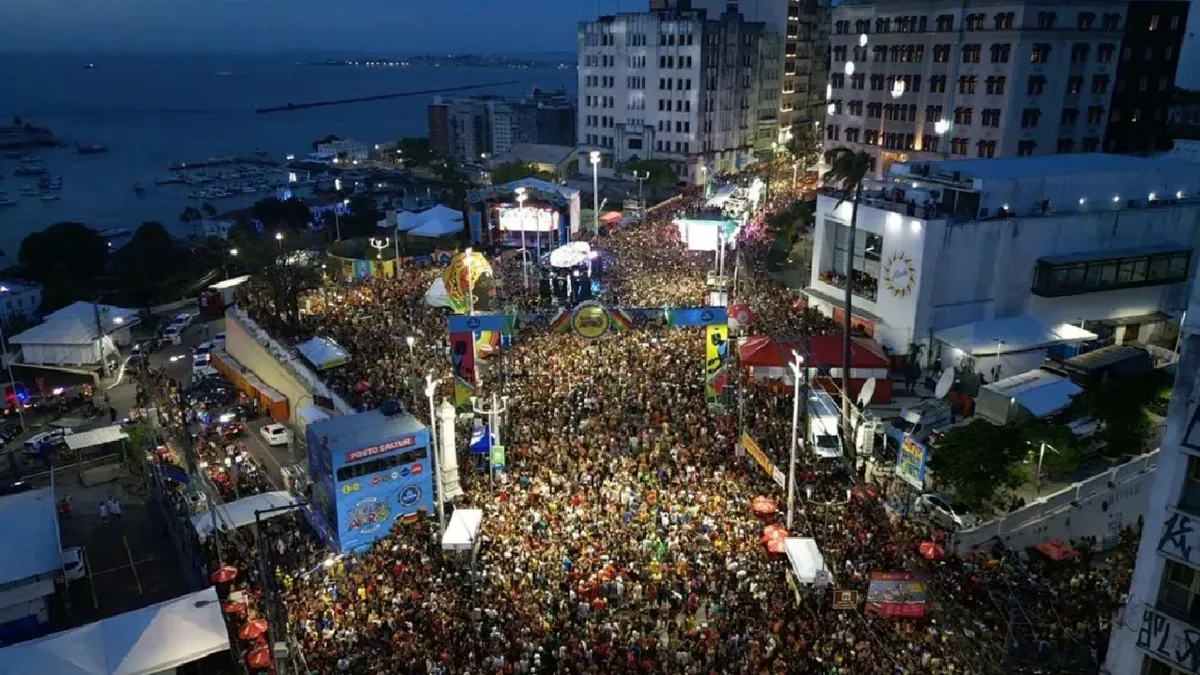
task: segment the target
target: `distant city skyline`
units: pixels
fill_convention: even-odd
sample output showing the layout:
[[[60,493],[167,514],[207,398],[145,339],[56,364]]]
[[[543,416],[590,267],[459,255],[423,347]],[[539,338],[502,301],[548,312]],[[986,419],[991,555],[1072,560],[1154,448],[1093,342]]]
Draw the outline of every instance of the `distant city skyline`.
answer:
[[[578,22],[595,18],[598,12],[645,11],[647,0],[596,0],[581,2],[554,0],[445,0],[436,3],[425,0],[351,0],[340,2],[319,0],[5,0],[0,3],[0,50],[8,52],[65,52],[244,51],[248,52],[319,51],[333,53],[384,53],[401,55],[423,53],[498,53],[576,50]]]

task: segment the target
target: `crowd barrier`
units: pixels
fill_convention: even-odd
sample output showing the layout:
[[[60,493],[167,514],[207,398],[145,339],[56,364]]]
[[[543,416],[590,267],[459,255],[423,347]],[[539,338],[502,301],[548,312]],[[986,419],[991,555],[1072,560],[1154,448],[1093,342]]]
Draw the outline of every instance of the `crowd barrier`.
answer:
[[[1158,449],[1135,458],[1110,470],[1043,497],[1023,508],[973,528],[956,532],[950,540],[950,548],[961,557],[986,548],[996,541],[1013,550],[1020,550],[1049,540],[1076,541],[1083,537],[1094,537],[1102,549],[1114,546],[1120,533],[1144,515],[1157,463]]]

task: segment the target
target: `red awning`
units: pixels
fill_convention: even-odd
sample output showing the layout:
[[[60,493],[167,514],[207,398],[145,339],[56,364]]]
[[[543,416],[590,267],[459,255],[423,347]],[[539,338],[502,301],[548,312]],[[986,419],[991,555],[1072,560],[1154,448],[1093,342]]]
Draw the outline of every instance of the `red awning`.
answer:
[[[1048,541],[1037,544],[1034,548],[1042,553],[1052,560],[1059,561],[1070,559],[1080,555],[1069,544],[1057,539],[1053,539]]]
[[[781,343],[764,336],[753,336],[742,341],[739,348],[739,352],[743,366],[784,368],[791,359],[791,352],[794,347],[791,343]]]
[[[809,338],[808,343],[810,358],[809,364],[815,367],[826,366],[833,368],[842,368],[843,338],[839,335],[824,335]],[[855,337],[851,341],[850,369],[885,369],[889,367],[889,363],[879,344],[872,339]]]

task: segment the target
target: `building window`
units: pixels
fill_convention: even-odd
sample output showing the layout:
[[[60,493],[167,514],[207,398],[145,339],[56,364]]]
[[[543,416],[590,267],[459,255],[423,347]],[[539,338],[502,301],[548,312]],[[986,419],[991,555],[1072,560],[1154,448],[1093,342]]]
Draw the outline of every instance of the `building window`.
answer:
[[[930,77],[929,86],[929,93],[945,93],[946,89],[947,77],[944,75],[936,75]]]
[[[1015,13],[1011,12],[1006,12],[1004,13],[999,13],[995,15],[995,26],[996,30],[1011,30],[1013,27]]]
[[[993,44],[991,47],[991,63],[1008,63],[1011,55],[1011,44]]]
[[[1033,45],[1030,62],[1036,64],[1048,63],[1052,49],[1050,44],[1044,43],[1037,43]]]
[[[1097,63],[1111,63],[1115,52],[1116,46],[1112,44],[1100,44],[1097,49]]]
[[[934,121],[942,119],[943,109],[942,105],[928,105],[926,108],[926,121]]]
[[[939,32],[949,32],[953,30],[954,19],[954,15],[950,14],[944,14],[938,16],[936,20],[936,30]]]
[[[979,63],[982,51],[982,46],[977,44],[971,44],[962,46],[962,59],[963,63]]]
[[[1090,45],[1086,43],[1080,43],[1072,45],[1071,58],[1071,63],[1086,63],[1090,49]]]
[[[1161,611],[1176,618],[1194,625],[1200,624],[1200,573],[1188,565],[1167,559],[1155,607]]]
[[[1043,297],[1058,297],[1094,292],[1186,282],[1192,253],[1188,250],[1176,252],[1149,254],[1116,259],[1104,259],[1082,262],[1056,262],[1052,259],[1037,260],[1032,292]],[[1189,477],[1192,468],[1189,463]]]
[[[989,127],[998,128],[1000,124],[1000,119],[1001,113],[1000,109],[984,109],[981,114],[981,121],[983,126]]]
[[[936,63],[948,63],[950,56],[951,45],[945,44],[941,44],[939,45],[934,45],[933,50],[933,61]]]
[[[1043,94],[1046,81],[1045,76],[1035,75],[1029,77],[1027,83],[1027,95],[1031,96],[1035,96]]]
[[[1067,94],[1072,95],[1076,95],[1080,93],[1082,89],[1083,80],[1083,76],[1070,76],[1067,78],[1066,89]]]
[[[1152,31],[1156,31],[1159,26],[1160,18],[1158,14],[1153,14],[1150,18],[1148,26],[1148,30]]]
[[[1095,75],[1093,78],[1091,88],[1091,93],[1096,94],[1107,94],[1110,81],[1109,75]]]
[[[1081,30],[1090,30],[1094,26],[1096,17],[1095,13],[1089,12],[1080,12],[1077,19],[1077,28]]]
[[[1052,29],[1055,25],[1057,17],[1055,12],[1048,12],[1044,11],[1042,12],[1038,12],[1038,28],[1043,29]]]
[[[1181,17],[1177,14],[1172,16],[1170,20],[1170,30],[1175,31],[1179,29]]]
[[[986,92],[990,95],[1003,95],[1005,90],[1006,76],[989,76],[986,81]]]
[[[1021,126],[1023,128],[1033,128],[1037,126],[1040,119],[1041,112],[1040,109],[1034,108],[1029,108],[1022,111]]]
[[[965,20],[965,29],[969,31],[980,31],[984,30],[984,22],[986,17],[983,13],[968,14]]]
[[[1081,150],[1084,152],[1096,152],[1099,148],[1099,139],[1095,137],[1090,137],[1082,139],[1081,143]]]
[[[958,89],[960,94],[968,95],[976,93],[977,76],[972,75],[970,76],[961,76],[959,79],[959,85]]]
[[[850,279],[851,290],[854,295],[872,301],[876,301],[881,266],[882,244],[882,237],[858,229],[856,232],[851,266]],[[849,227],[827,219],[826,226],[835,229],[835,246],[832,269],[833,275],[827,275],[826,282],[841,288],[845,288],[847,273],[846,263],[851,249]]]
[[[1071,108],[1062,110],[1060,121],[1060,126],[1071,126],[1077,123],[1079,114],[1079,110],[1075,108]]]
[[[1089,106],[1087,114],[1087,124],[1092,125],[1101,123],[1103,116],[1104,109],[1103,106]]]
[[[1057,143],[1057,153],[1064,154],[1073,152],[1074,144],[1074,139],[1059,139]]]
[[[1121,17],[1119,13],[1105,13],[1102,18],[1102,29],[1106,31],[1115,31],[1120,30]]]
[[[992,158],[995,156],[996,146],[996,141],[979,141],[977,145],[977,157],[982,158]]]
[[[929,135],[927,134],[922,136],[922,149],[927,152],[934,153],[939,152],[940,142],[940,137],[936,135]]]
[[[971,107],[960,107],[955,109],[954,114],[954,123],[957,125],[972,125],[973,111]]]
[[[1018,142],[1018,146],[1017,155],[1023,157],[1033,155],[1036,149],[1036,142],[1032,140],[1024,140]]]
[[[955,155],[966,156],[968,149],[969,139],[960,137],[952,139],[951,144],[951,153]]]

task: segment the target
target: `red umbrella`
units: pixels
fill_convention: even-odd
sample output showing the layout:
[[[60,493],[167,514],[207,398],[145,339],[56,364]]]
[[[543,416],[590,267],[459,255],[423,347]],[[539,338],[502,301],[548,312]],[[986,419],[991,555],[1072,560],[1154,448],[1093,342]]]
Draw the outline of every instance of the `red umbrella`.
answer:
[[[928,541],[920,544],[919,549],[920,554],[927,559],[932,560],[936,560],[945,556],[945,551],[943,547],[935,542],[931,541]]]
[[[769,553],[776,554],[782,554],[786,552],[786,547],[785,538],[776,538],[767,542],[766,547]]]
[[[263,646],[253,650],[246,656],[246,662],[250,669],[255,670],[260,670],[268,668],[271,664],[271,652],[267,647]]]
[[[221,604],[222,612],[226,614],[239,614],[244,613],[247,609],[245,604],[228,601],[222,601]]]
[[[775,523],[764,528],[762,539],[763,543],[766,544],[774,540],[782,540],[788,537],[788,531],[782,526]]]
[[[238,573],[237,568],[229,565],[222,565],[210,574],[210,581],[215,584],[219,584],[228,583],[237,577]]]
[[[763,516],[775,514],[777,509],[775,501],[765,496],[758,496],[751,500],[751,504],[752,510],[758,515]]]
[[[238,631],[238,637],[243,640],[252,640],[264,634],[268,628],[268,622],[263,619],[253,619],[244,624]]]

